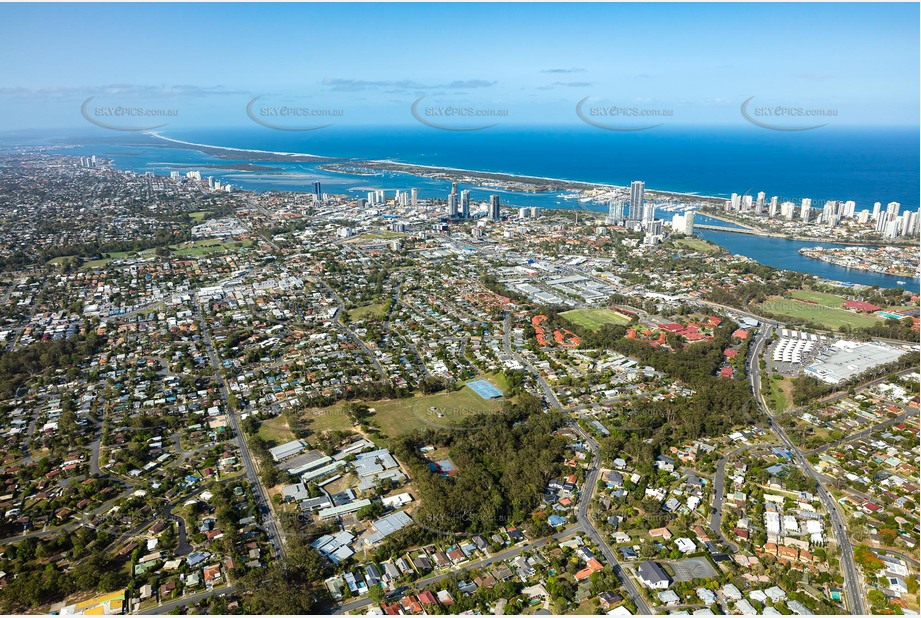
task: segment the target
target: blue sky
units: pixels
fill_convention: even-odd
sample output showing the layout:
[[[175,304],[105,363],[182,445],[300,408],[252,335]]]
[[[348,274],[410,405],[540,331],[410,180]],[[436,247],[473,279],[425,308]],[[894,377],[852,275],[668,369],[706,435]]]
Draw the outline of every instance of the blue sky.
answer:
[[[0,130],[88,126],[79,108],[92,95],[94,104],[178,110],[170,126],[252,126],[245,105],[259,95],[261,105],[285,105],[342,111],[342,122],[409,124],[411,103],[424,96],[424,106],[455,106],[504,111],[512,122],[556,124],[576,123],[575,104],[589,96],[589,105],[669,110],[674,122],[740,124],[740,104],[751,96],[757,105],[836,110],[836,122],[846,125],[917,125],[919,114],[919,6],[915,4],[712,4],[372,4],[190,4],[0,5],[4,33],[0,43]]]

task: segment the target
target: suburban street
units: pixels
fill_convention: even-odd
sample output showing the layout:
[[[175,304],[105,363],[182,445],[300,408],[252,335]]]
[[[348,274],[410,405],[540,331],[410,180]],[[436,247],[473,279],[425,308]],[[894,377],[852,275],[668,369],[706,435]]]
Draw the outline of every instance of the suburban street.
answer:
[[[825,478],[814,470],[803,454],[794,444],[780,425],[773,422],[773,414],[769,406],[765,403],[761,390],[760,360],[764,347],[774,328],[772,324],[763,323],[757,332],[755,342],[751,349],[747,364],[752,391],[758,404],[768,418],[772,429],[793,456],[793,460],[804,472],[815,480],[817,493],[828,513],[839,545],[842,570],[844,574],[848,599],[848,606],[852,614],[866,614],[862,583],[854,561],[853,551],[838,504],[824,486]]]
[[[214,372],[216,378],[220,380],[220,392],[230,422],[235,433],[245,470],[246,476],[253,490],[257,504],[257,508],[263,518],[263,524],[270,542],[275,550],[276,556],[282,557],[286,554],[284,544],[279,532],[272,508],[258,475],[244,435],[240,426],[235,412],[230,405],[226,381],[221,372],[221,365],[212,341],[209,328],[204,316],[200,298],[196,295],[197,316],[201,326],[202,340],[208,352]]]

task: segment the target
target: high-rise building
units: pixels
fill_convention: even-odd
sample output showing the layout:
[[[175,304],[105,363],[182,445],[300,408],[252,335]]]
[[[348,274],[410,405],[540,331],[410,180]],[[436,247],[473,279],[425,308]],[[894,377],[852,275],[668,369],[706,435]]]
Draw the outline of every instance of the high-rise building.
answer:
[[[865,209],[857,213],[857,220],[859,224],[866,224],[870,219],[870,210]]]
[[[500,200],[500,196],[494,194],[489,196],[489,219],[493,221],[499,221],[501,217]]]
[[[887,219],[890,221],[894,220],[899,214],[900,208],[900,203],[896,202],[891,202],[887,204],[886,211]]]
[[[779,212],[778,196],[772,196],[768,212],[768,217],[772,218],[776,217]]]
[[[315,199],[319,202],[322,201],[321,183],[318,181],[313,183],[314,195]]]
[[[751,195],[744,195],[742,198],[741,211],[746,212],[751,211],[753,202]]]
[[[644,225],[650,221],[655,220],[655,205],[651,203],[647,203],[643,205],[642,216],[642,222]]]
[[[692,210],[683,214],[675,214],[672,220],[672,228],[675,233],[690,235],[693,235],[695,214]]]
[[[737,211],[740,210],[741,204],[741,196],[736,193],[731,193],[730,206],[731,210]]]
[[[458,196],[454,191],[448,197],[448,204],[447,213],[451,218],[457,217],[458,213]]]
[[[631,183],[630,194],[630,200],[629,219],[638,221],[642,219],[643,209],[643,203],[645,184],[643,181],[634,181]]]
[[[622,200],[617,198],[611,198],[609,205],[609,211],[607,221],[610,224],[616,224],[622,222],[625,218],[626,203]]]
[[[879,202],[875,202],[873,208],[872,213],[872,217],[871,215],[872,220],[877,221],[879,218],[880,213],[881,209],[881,203]]]
[[[460,194],[460,217],[463,219],[468,219],[470,216],[470,190],[462,190]]]
[[[800,218],[804,221],[809,221],[811,212],[812,200],[809,198],[803,198],[801,203]]]
[[[756,212],[761,215],[764,211],[766,193],[762,191],[757,193],[756,206]]]
[[[889,240],[894,239],[898,237],[899,229],[899,219],[894,219],[894,220],[886,222],[882,231],[883,233],[883,238]]]
[[[410,202],[411,206],[415,208],[418,207],[418,189],[412,187],[410,195]]]
[[[844,203],[843,216],[849,218],[853,218],[855,215],[856,202],[852,200],[849,200]]]

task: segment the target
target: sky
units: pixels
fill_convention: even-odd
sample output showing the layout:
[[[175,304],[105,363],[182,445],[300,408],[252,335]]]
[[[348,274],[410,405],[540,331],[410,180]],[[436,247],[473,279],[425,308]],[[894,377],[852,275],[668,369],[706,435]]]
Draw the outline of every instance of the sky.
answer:
[[[130,127],[252,126],[254,122],[309,129],[328,119],[306,114],[333,114],[337,123],[376,124],[446,123],[461,127],[490,122],[491,118],[461,117],[457,109],[526,124],[563,125],[587,120],[639,126],[666,119],[681,124],[739,124],[743,102],[750,117],[787,126],[811,122],[795,110],[820,110],[841,125],[918,125],[919,116],[919,7],[917,3],[658,4],[106,4],[0,4],[0,130],[85,127],[95,120]],[[141,110],[140,117],[114,116],[113,108]],[[760,115],[782,106],[780,117]],[[300,114],[279,115],[285,105]]]

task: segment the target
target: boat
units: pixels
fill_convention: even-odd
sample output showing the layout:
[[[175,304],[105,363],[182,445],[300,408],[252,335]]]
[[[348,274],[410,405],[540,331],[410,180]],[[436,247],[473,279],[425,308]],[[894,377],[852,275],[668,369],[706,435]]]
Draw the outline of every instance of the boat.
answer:
[[[907,283],[906,281],[902,280],[898,280],[895,282],[899,285],[906,285]]]

